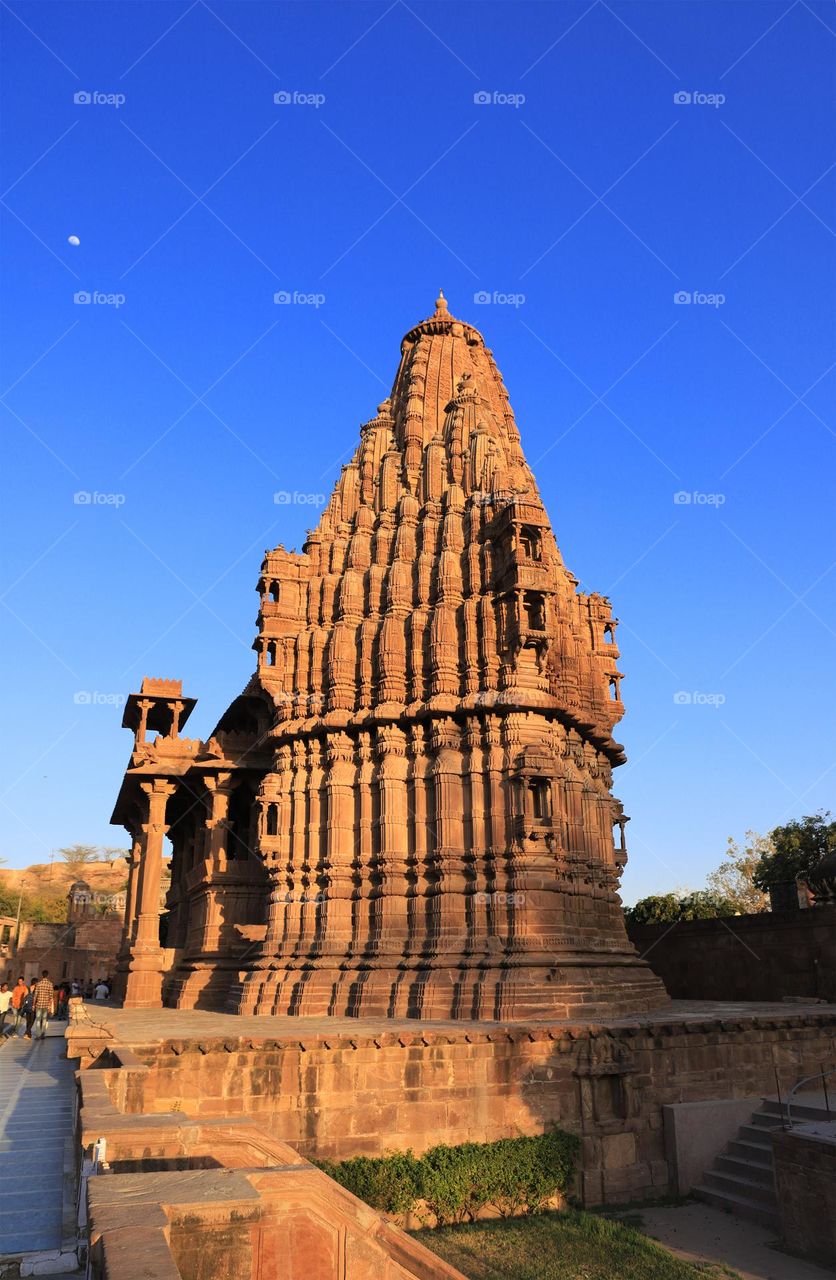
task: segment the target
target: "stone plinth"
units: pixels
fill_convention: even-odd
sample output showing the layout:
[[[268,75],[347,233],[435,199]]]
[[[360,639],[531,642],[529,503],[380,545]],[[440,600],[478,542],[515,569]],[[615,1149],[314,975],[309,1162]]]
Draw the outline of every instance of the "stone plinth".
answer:
[[[536,1134],[555,1124],[583,1136],[582,1196],[586,1203],[614,1202],[675,1191],[666,1159],[662,1111],[666,1104],[758,1096],[775,1091],[774,1062],[783,1091],[833,1057],[836,1010],[786,1008],[779,1005],[705,1005],[683,1002],[654,1015],[584,1024],[561,1022],[499,1023],[413,1022],[243,1017],[204,1013],[107,1011],[115,1045],[128,1045],[135,1056],[131,1070],[94,1072],[111,1091],[114,1104],[132,1115],[150,1117],[175,1110],[197,1119],[252,1119],[267,1136],[289,1143],[306,1157],[339,1158],[411,1147],[419,1152],[439,1142],[488,1141],[521,1134]]]

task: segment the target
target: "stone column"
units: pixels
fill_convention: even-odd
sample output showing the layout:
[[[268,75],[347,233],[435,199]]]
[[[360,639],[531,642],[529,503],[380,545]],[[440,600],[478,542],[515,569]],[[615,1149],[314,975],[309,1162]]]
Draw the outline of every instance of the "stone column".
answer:
[[[378,870],[380,877],[380,890],[375,912],[376,920],[376,949],[379,954],[402,956],[407,948],[409,931],[407,903],[408,833],[410,819],[407,786],[406,737],[402,729],[394,725],[383,725],[378,730],[376,744],[378,768],[379,810]]]
[[[137,836],[133,836],[131,850],[125,857],[128,868],[128,883],[126,893],[126,901],[124,923],[120,953],[127,952],[132,942],[136,925],[137,890],[141,850],[141,839]]]
[[[431,735],[433,754],[432,773],[434,781],[435,870],[438,877],[436,904],[437,937],[436,954],[460,955],[466,939],[465,903],[464,898],[468,883],[464,867],[464,837],[463,814],[464,804],[461,750],[461,731],[453,720],[439,720],[433,724]]]
[[[162,1002],[163,951],[159,943],[159,904],[162,868],[163,839],[166,833],[165,813],[167,801],[174,791],[174,785],[161,778],[140,785],[147,800],[147,820],[141,825],[139,879],[137,889],[137,907],[136,924],[128,969],[124,1002],[125,1007],[160,1007]]]

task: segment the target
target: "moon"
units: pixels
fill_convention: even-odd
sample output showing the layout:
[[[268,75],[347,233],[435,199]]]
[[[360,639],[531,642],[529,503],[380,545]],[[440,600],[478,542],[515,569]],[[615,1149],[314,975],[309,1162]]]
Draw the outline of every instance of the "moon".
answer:
[[[73,246],[76,247],[80,245],[80,240],[78,236],[74,235],[70,235],[68,238],[68,243]]]

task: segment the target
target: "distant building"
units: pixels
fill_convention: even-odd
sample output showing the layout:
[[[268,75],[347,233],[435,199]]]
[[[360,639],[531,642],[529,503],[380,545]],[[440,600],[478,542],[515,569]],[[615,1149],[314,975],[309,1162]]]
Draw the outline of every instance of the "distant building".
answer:
[[[48,969],[54,982],[76,979],[85,984],[113,974],[121,935],[125,901],[125,891],[114,893],[95,891],[84,881],[76,881],[71,885],[67,896],[68,906],[67,923],[48,924],[26,921],[17,922],[14,917],[0,917],[0,980],[15,981],[21,974],[27,981]]]

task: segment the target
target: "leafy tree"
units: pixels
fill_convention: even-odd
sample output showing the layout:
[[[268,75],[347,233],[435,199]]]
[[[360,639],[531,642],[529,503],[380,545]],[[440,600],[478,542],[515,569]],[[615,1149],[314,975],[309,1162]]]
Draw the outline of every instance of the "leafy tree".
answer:
[[[625,917],[628,925],[667,923],[672,924],[681,921],[722,917],[736,914],[737,909],[733,901],[710,891],[703,890],[684,894],[671,893],[663,895],[652,895],[640,900],[631,908],[625,908]]]
[[[711,893],[733,903],[736,911],[742,914],[762,912],[769,909],[769,898],[754,882],[755,870],[761,858],[774,852],[771,837],[750,830],[746,832],[745,841],[742,847],[732,837],[728,837],[728,844],[722,864],[706,877],[707,888]]]
[[[125,857],[128,851],[124,848],[118,847],[103,846],[98,849],[99,856],[102,860],[111,862]]]
[[[775,828],[771,834],[772,852],[765,852],[759,859],[753,875],[754,882],[759,889],[767,890],[773,886],[805,879],[825,856],[836,849],[836,821],[828,821],[831,815],[829,811],[821,811],[814,815],[809,815]]]
[[[84,844],[75,844],[58,850],[59,854],[75,874],[79,870],[88,864],[99,860],[99,846]]]
[[[680,919],[680,898],[675,892],[663,895],[651,895],[636,902],[634,906],[625,908],[625,915],[627,923],[637,925],[663,923],[674,923]]]

